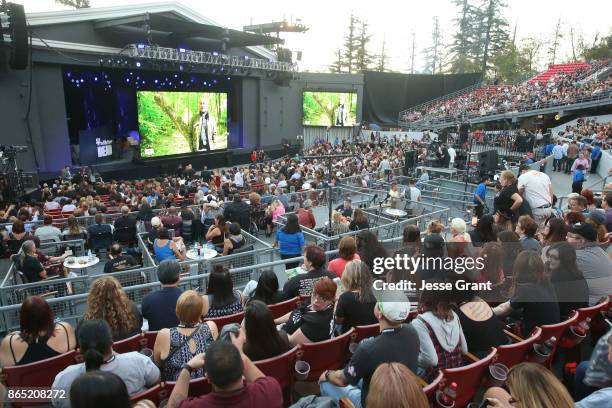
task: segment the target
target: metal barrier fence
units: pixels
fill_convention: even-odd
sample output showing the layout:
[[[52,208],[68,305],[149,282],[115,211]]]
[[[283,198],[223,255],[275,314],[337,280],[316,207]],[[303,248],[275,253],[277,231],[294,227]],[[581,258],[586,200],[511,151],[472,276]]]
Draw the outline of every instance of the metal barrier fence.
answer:
[[[286,282],[285,265],[289,263],[301,261],[302,257],[280,260],[276,252],[272,252],[274,256],[270,261],[260,263],[256,265],[240,267],[231,269],[230,273],[236,289],[243,289],[245,284],[250,280],[257,280],[264,270],[273,270],[279,278],[280,287]],[[66,321],[75,327],[87,308],[87,292],[63,297],[47,299],[57,320]],[[20,315],[21,303],[0,306],[0,333],[7,333],[20,328]],[[150,282],[142,283],[124,287],[124,290],[130,299],[139,305],[145,295],[160,287],[160,283],[155,280]],[[179,287],[185,290],[192,289],[203,293],[207,288],[209,273],[191,276],[181,276]],[[328,260],[336,255],[338,251],[330,251],[326,253]],[[134,272],[138,271],[130,271],[125,273]],[[153,270],[155,268],[145,268]],[[117,276],[115,272],[112,276]]]
[[[103,219],[103,224],[113,224],[115,220],[122,216],[121,212],[114,213],[99,213]],[[76,219],[80,226],[84,227],[86,229],[87,227],[95,224],[95,216],[88,216],[76,217]],[[40,219],[35,221],[27,221],[25,224],[31,228],[36,228],[43,225],[43,221],[44,220]],[[153,209],[153,214],[156,216],[162,213],[168,209],[166,208],[160,208],[158,209]],[[0,224],[0,228],[12,228],[12,223],[3,223],[5,224]],[[199,205],[191,205],[188,207],[194,210],[199,211]],[[139,211],[133,211],[128,214],[134,217],[138,215]],[[67,217],[60,220],[64,222]]]
[[[39,247],[40,250],[47,255],[54,256],[59,254],[63,248],[68,247],[73,250],[74,255],[78,256],[85,253],[85,241],[81,239],[71,240],[57,242],[47,241],[41,241]],[[0,284],[0,303],[2,298],[1,291],[5,288],[22,283],[18,273],[13,262],[11,262],[7,272]],[[49,251],[50,248],[58,248],[54,251]],[[19,253],[21,253],[20,249]]]

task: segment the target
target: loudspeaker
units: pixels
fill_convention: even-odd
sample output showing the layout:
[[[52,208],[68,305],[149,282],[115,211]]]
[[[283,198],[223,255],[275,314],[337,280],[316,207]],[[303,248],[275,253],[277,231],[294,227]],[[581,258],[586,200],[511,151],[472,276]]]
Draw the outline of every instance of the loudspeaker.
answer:
[[[28,64],[28,56],[29,52],[28,47],[28,39],[25,12],[24,11],[24,5],[12,3],[7,3],[6,8],[9,19],[9,31],[11,40],[11,44],[9,58],[9,66],[14,69],[21,70],[26,68]]]
[[[479,174],[488,174],[492,173],[494,174],[497,169],[498,161],[498,154],[497,150],[491,150],[482,152],[478,153],[479,167]]]
[[[279,72],[274,80],[274,83],[279,86],[283,86],[286,87],[290,85],[290,82],[292,78],[292,73],[288,72]]]
[[[417,157],[416,152],[415,150],[408,150],[404,152],[404,168],[406,172],[413,170],[416,166]]]

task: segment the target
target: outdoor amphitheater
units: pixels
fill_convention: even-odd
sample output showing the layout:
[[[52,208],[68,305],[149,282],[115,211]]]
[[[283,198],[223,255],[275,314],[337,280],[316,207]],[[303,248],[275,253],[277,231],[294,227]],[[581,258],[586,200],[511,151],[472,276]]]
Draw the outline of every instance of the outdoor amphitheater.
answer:
[[[417,72],[368,67],[310,68],[307,52],[292,48],[291,35],[316,38],[317,22],[309,28],[299,19],[231,28],[215,23],[200,6],[186,1],[108,5],[101,1],[77,1],[45,6],[0,2],[0,119],[0,400],[5,407],[226,407],[461,408],[466,407],[583,408],[611,406],[612,386],[612,61],[608,42],[581,43],[578,56],[537,63],[520,77],[505,78],[499,53],[468,70],[441,67]]]

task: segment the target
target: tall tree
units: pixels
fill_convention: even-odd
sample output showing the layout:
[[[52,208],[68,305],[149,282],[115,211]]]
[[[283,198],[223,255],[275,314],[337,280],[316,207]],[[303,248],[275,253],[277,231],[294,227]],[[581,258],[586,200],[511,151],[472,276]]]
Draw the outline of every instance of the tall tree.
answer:
[[[344,67],[346,67],[348,72],[351,73],[355,71],[355,62],[357,58],[358,41],[358,37],[357,28],[358,20],[351,13],[348,29],[348,33],[345,38],[343,54],[344,63]]]
[[[563,38],[563,34],[561,30],[561,19],[559,18],[555,27],[555,30],[548,50],[548,54],[550,57],[550,64],[555,64],[556,59],[557,55],[557,51],[560,44],[560,40]]]
[[[90,7],[90,1],[88,0],[55,0],[56,3],[75,8],[75,9],[88,8]]]
[[[490,61],[491,57],[502,50],[507,46],[508,40],[508,24],[503,15],[503,11],[507,6],[504,0],[486,0],[481,8],[482,18],[482,23],[479,37],[482,38],[481,69],[485,76],[490,66]]]
[[[344,62],[341,49],[337,49],[335,52],[335,59],[334,61],[329,67],[331,73],[341,73],[343,72]]]
[[[519,49],[520,58],[524,61],[526,73],[526,75],[534,75],[538,70],[537,64],[538,58],[539,53],[542,46],[542,42],[539,38],[533,37],[529,37],[522,40]]]
[[[608,35],[600,39],[599,37],[599,33],[596,34],[592,43],[588,45],[582,37],[578,39],[578,48],[580,56],[586,60],[607,59],[612,57],[612,32],[609,32]]]
[[[386,70],[386,66],[388,57],[387,56],[385,47],[386,43],[385,38],[383,38],[381,52],[378,57],[378,64],[376,68],[377,71],[381,72],[385,72]]]
[[[424,50],[425,56],[425,71],[432,74],[435,74],[441,70],[442,60],[441,56],[443,44],[442,43],[442,34],[440,28],[439,19],[438,15],[433,17],[432,40],[432,45]]]
[[[474,56],[475,44],[477,44],[479,39],[479,34],[477,30],[479,26],[478,20],[480,16],[478,9],[467,0],[453,0],[453,2],[459,9],[458,17],[454,19],[454,24],[456,28],[452,43],[449,48],[451,56],[450,65],[449,69],[451,73],[464,73],[477,71],[480,67],[474,61]]]
[[[360,72],[367,71],[370,67],[373,61],[373,56],[369,53],[368,49],[368,45],[371,39],[371,34],[370,36],[367,32],[368,23],[364,20],[360,20],[360,28],[359,33],[357,39],[357,44],[355,58],[355,71]]]

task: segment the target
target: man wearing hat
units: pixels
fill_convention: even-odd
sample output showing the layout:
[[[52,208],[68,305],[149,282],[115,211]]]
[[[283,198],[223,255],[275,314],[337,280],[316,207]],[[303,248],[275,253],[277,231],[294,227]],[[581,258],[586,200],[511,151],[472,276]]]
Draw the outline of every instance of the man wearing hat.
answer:
[[[607,254],[597,243],[597,231],[593,225],[586,223],[578,223],[571,226],[567,234],[567,242],[573,244],[576,249],[577,268],[581,271],[587,283],[589,290],[589,305],[596,305],[602,297],[605,297],[612,293],[612,261]]]
[[[373,373],[380,364],[385,363],[397,362],[403,364],[416,373],[418,362],[418,356],[420,344],[417,332],[412,326],[404,323],[410,311],[410,303],[402,291],[380,292],[377,297],[381,300],[374,306],[374,314],[379,323],[380,335],[361,342],[347,366],[341,370],[328,370],[323,372],[319,380],[321,395],[330,397],[337,402],[342,398],[348,398],[358,408],[365,406],[369,386]]]

